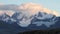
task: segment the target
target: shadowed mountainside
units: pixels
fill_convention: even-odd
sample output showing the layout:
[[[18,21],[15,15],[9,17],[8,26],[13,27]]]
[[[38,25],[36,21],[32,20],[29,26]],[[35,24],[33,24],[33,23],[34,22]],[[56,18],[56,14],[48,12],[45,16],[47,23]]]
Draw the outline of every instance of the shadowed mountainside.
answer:
[[[60,33],[60,17],[57,18],[59,18],[57,22],[49,27],[49,28],[44,25],[44,24],[40,26],[38,26],[31,24],[30,26],[26,27],[21,27],[15,23],[11,24],[5,22],[0,20],[0,34],[17,34],[18,32],[18,34],[27,32],[28,33],[33,33],[31,32],[35,33],[35,32],[39,34],[39,33],[43,33],[41,34],[49,32],[47,33],[56,33],[56,32]]]

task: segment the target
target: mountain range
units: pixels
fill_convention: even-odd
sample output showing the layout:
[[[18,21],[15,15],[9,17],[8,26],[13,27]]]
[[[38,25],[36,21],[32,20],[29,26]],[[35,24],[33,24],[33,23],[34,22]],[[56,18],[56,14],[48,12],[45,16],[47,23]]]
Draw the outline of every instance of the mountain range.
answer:
[[[0,32],[1,34],[17,34],[18,32],[24,32],[24,31],[32,31],[32,30],[48,30],[48,29],[55,29],[55,28],[60,28],[60,25],[59,24],[60,24],[60,17],[59,16],[56,16],[56,14],[52,14],[51,12],[48,11],[46,12],[46,11],[42,11],[41,7],[40,8],[36,8],[36,7],[39,7],[36,5],[36,7],[32,7],[33,6],[33,4],[22,4],[21,6],[17,6],[17,5],[3,5],[3,6],[0,6]],[[38,10],[38,9],[40,9]],[[27,7],[26,6],[27,6]],[[28,6],[29,6],[29,7]],[[32,8],[31,7],[32,7]],[[36,9],[35,9],[36,8]],[[47,13],[48,12],[48,13]]]

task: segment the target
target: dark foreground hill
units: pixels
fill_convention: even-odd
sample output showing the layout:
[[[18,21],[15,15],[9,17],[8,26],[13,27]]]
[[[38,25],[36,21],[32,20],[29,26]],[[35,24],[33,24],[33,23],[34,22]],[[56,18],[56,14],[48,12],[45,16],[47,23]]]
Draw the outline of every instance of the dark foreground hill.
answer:
[[[60,34],[60,29],[56,28],[58,29],[54,29],[46,30],[38,30],[28,31],[17,33],[20,34]]]

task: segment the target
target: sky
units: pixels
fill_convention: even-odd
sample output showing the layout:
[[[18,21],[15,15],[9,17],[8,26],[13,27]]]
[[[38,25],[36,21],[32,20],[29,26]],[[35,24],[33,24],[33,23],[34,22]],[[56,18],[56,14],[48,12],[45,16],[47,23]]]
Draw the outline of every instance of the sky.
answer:
[[[34,3],[42,5],[42,6],[47,8],[51,10],[53,10],[57,12],[60,13],[60,9],[59,11],[60,7],[60,0],[0,0],[0,4],[9,5],[7,4],[12,4],[19,5],[25,3]],[[59,14],[59,15],[60,15],[60,14]]]

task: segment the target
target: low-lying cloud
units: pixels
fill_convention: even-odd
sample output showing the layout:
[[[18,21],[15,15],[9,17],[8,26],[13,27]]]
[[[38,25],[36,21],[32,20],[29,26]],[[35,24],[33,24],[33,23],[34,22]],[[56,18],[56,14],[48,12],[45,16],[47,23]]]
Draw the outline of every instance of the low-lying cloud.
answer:
[[[15,12],[12,10],[0,10],[0,15],[1,15],[5,14],[11,17]]]
[[[57,16],[58,16],[58,13],[55,11],[53,11],[47,8],[45,8],[41,5],[30,3],[26,3],[28,4],[22,4],[21,6],[17,7],[24,12],[30,13],[28,14],[31,15],[38,13],[36,12],[44,12],[49,14],[53,14]]]

